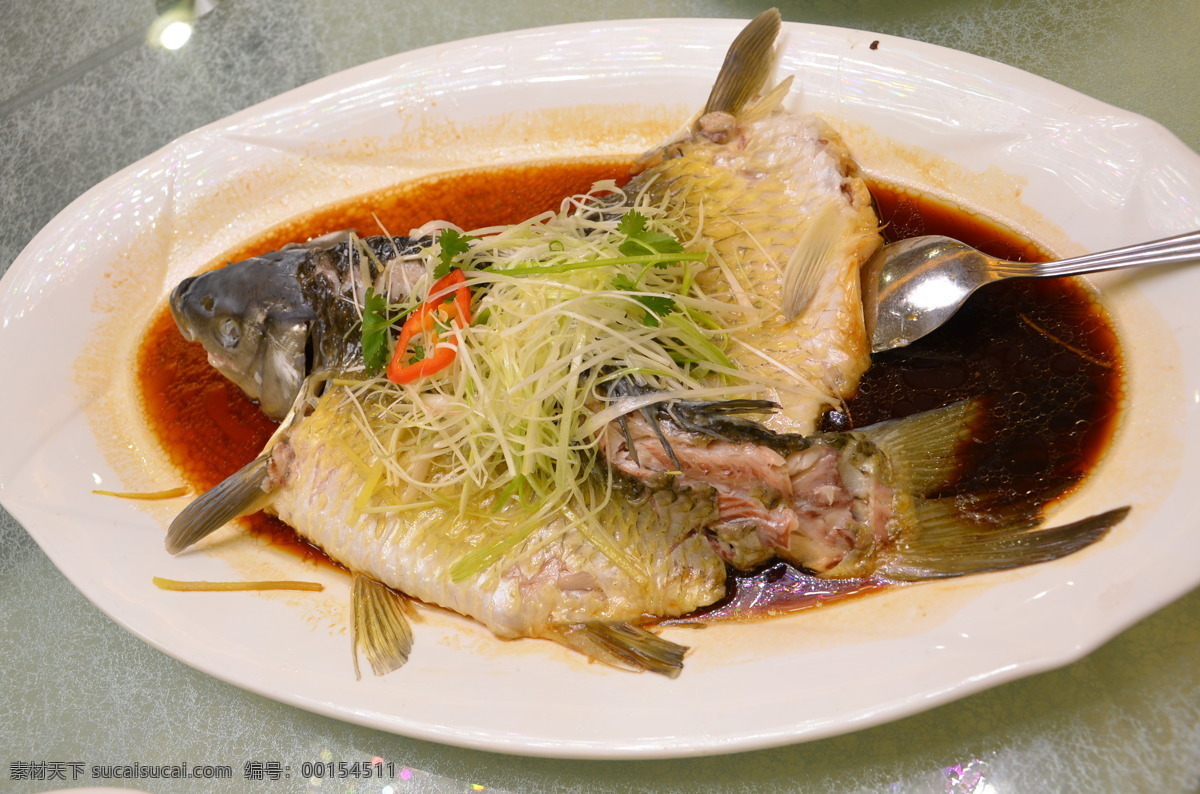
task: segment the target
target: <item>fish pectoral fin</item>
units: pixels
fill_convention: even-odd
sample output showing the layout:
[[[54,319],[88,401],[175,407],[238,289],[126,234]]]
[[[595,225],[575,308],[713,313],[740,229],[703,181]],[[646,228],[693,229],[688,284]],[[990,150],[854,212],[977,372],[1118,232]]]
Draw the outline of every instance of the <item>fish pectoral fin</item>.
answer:
[[[863,428],[859,431],[884,452],[892,469],[892,480],[895,485],[917,496],[924,496],[952,483],[960,471],[964,461],[963,451],[983,415],[984,401],[977,398],[960,402],[900,419],[883,422]]]
[[[746,104],[765,84],[775,60],[773,46],[781,27],[781,16],[777,9],[772,8],[761,13],[746,26],[732,42],[704,109],[703,114],[722,112],[736,116]]]
[[[804,312],[818,292],[825,274],[835,268],[835,255],[844,236],[845,226],[839,201],[826,201],[810,219],[789,259],[783,266],[780,297],[782,313],[787,320],[794,320]]]
[[[234,519],[260,510],[270,501],[271,496],[263,487],[268,472],[269,454],[265,453],[257,458],[193,501],[179,513],[169,526],[165,544],[166,550],[172,554],[177,554]]]
[[[953,499],[930,500],[918,513],[925,513],[924,519],[919,518],[920,529],[884,553],[876,573],[889,579],[907,581],[952,577],[1015,568],[1054,560],[1073,554],[1097,541],[1128,515],[1130,507],[1122,507],[1070,523],[1045,529],[1037,528],[1038,518],[1028,517],[990,528],[976,516],[955,512],[949,504]]]
[[[683,668],[683,657],[689,648],[664,639],[641,627],[625,622],[608,622],[595,621],[560,627],[553,638],[561,643],[594,659],[622,669],[638,672],[650,671],[675,679]]]
[[[352,647],[356,679],[361,679],[358,661],[359,650],[364,653],[375,675],[383,676],[406,664],[412,648],[413,639],[409,617],[413,610],[408,598],[370,577],[357,572],[352,575],[351,599],[352,615]]]
[[[675,400],[660,404],[659,411],[684,430],[724,441],[733,442],[736,437],[773,435],[760,422],[736,416],[740,414],[770,414],[779,410],[780,404],[771,401],[750,399],[734,399],[713,401],[691,401]]]

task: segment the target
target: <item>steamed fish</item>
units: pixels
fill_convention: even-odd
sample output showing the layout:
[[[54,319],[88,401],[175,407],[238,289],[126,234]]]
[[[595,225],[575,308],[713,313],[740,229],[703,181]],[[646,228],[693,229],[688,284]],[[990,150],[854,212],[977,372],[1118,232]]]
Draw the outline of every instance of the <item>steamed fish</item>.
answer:
[[[683,616],[725,596],[726,564],[748,569],[778,556],[828,577],[882,576],[895,581],[915,581],[1023,566],[1064,556],[1093,543],[1126,514],[1122,509],[1050,530],[1036,530],[1041,519],[1030,505],[988,512],[985,498],[926,498],[952,481],[960,463],[959,451],[980,408],[971,402],[847,433],[784,436],[737,414],[768,410],[773,406],[747,401],[664,403],[656,406],[653,431],[639,411],[606,428],[600,447],[612,468],[596,468],[561,510],[545,511],[508,503],[502,489],[491,485],[474,492],[467,508],[449,499],[416,499],[402,484],[380,486],[384,465],[429,472],[423,448],[403,442],[383,460],[378,453],[379,433],[396,431],[394,408],[383,394],[350,381],[327,387],[303,422],[295,422],[266,454],[190,505],[173,524],[167,545],[176,551],[236,515],[264,506],[353,572],[355,638],[380,675],[405,663],[412,645],[405,595],[474,618],[502,638],[548,638],[614,666],[675,676],[687,649],[657,636],[645,627],[658,619]]]
[[[725,594],[727,566],[749,568],[778,557],[827,577],[935,578],[1020,566],[1064,556],[1093,542],[1124,514],[1118,511],[1057,529],[1039,530],[1038,502],[998,505],[985,494],[948,496],[981,408],[975,401],[848,433],[814,433],[820,410],[849,396],[868,362],[856,272],[879,240],[865,187],[831,130],[781,108],[787,85],[764,91],[779,14],[767,11],[735,40],[707,106],[683,136],[644,158],[642,171],[623,189],[608,184],[523,224],[468,233],[432,224],[405,237],[342,235],[314,240],[187,280],[172,294],[171,307],[183,335],[204,345],[213,364],[282,423],[258,458],[184,509],[169,529],[166,549],[176,554],[239,515],[264,508],[351,570],[355,641],[379,674],[403,664],[412,645],[409,597],[472,617],[503,638],[545,637],[616,666],[676,675],[685,649],[652,633],[653,622],[711,605]]]
[[[670,673],[677,671],[683,650],[638,627],[650,615],[685,615],[723,596],[726,568],[698,529],[716,518],[711,490],[650,487],[596,473],[583,484],[578,498],[549,515],[511,504],[505,509],[499,488],[486,487],[474,493],[472,504],[465,511],[457,504],[406,495],[401,487],[368,487],[380,468],[371,427],[392,425],[379,395],[367,398],[365,406],[349,385],[327,388],[314,411],[273,449],[262,474],[250,473],[260,489],[269,492],[269,509],[355,573],[408,595],[476,619],[501,638],[540,637],[556,640],[610,662]],[[388,462],[408,470],[418,469],[423,451],[402,444]],[[457,567],[481,551],[495,556],[483,570],[456,581]],[[592,524],[604,525],[607,538],[599,540]],[[520,539],[505,549],[507,539]]]

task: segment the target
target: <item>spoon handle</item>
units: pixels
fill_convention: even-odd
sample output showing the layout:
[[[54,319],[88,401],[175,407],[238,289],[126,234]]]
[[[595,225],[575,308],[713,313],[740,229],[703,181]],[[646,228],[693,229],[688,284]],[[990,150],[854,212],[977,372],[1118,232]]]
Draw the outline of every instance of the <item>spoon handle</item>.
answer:
[[[1142,265],[1174,263],[1200,259],[1200,231],[1194,231],[1158,240],[1048,263],[1021,263],[995,259],[990,271],[994,278],[1029,277],[1057,277],[1083,274]]]

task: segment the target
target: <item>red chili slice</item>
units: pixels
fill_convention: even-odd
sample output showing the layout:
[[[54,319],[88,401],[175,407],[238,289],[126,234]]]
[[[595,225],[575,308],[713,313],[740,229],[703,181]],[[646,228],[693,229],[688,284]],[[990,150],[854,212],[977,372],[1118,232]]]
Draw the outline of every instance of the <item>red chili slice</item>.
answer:
[[[471,323],[470,303],[471,297],[462,270],[455,269],[434,284],[429,293],[433,297],[411,313],[402,327],[393,355],[387,369],[387,379],[399,384],[406,384],[444,369],[456,358],[457,337],[442,341],[436,329],[438,321],[455,323],[462,329]],[[428,354],[424,358],[405,364],[408,355],[408,345],[413,337],[422,333],[426,334]]]

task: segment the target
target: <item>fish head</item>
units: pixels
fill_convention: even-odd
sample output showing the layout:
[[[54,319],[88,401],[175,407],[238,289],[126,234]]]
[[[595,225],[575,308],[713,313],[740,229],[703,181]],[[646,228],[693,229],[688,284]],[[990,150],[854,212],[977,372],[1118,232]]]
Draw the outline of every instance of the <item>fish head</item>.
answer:
[[[207,353],[210,364],[259,404],[266,415],[278,420],[289,412],[308,372],[308,346],[315,314],[306,299],[295,272],[294,256],[275,254],[244,260],[182,281],[170,295],[170,308],[183,338],[200,343]]]

